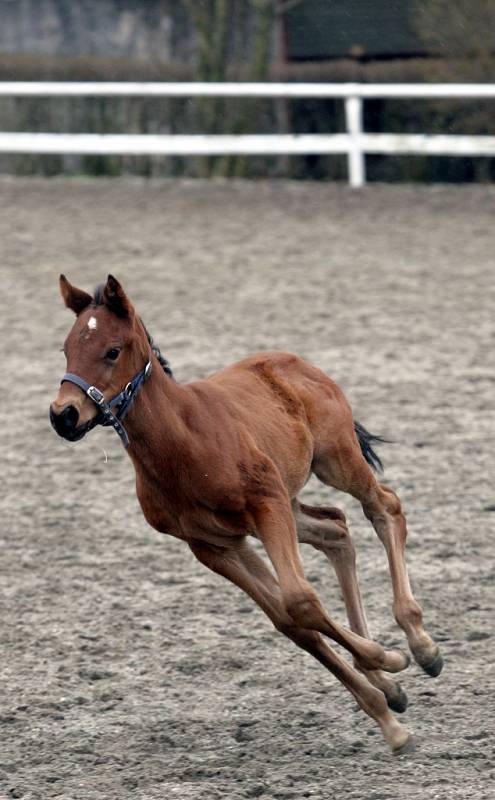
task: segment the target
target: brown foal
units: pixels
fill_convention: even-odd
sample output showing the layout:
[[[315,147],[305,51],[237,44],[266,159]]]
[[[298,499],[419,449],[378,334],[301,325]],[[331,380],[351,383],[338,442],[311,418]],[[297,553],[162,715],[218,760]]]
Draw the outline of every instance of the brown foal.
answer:
[[[408,655],[370,640],[355,567],[355,553],[343,513],[335,508],[306,506],[296,498],[312,472],[325,484],[357,497],[386,550],[392,579],[394,616],[407,637],[414,659],[429,674],[436,677],[443,666],[439,650],[422,625],[422,611],[411,591],[404,554],[407,530],[398,495],[377,481],[369,465],[375,459],[367,432],[354,422],[351,410],[340,388],[320,370],[293,354],[281,352],[257,353],[205,379],[181,386],[163,369],[144,326],[118,281],[110,275],[94,298],[60,277],[60,288],[65,303],[78,317],[64,344],[68,369],[49,414],[58,433],[73,442],[83,436],[101,416],[106,404],[125,387],[133,402],[126,419],[129,451],[136,473],[137,495],[146,520],[157,530],[184,540],[201,563],[236,584],[260,606],[276,628],[314,656],[347,687],[363,710],[377,722],[394,753],[403,753],[413,748],[413,739],[389,710],[404,711],[408,701],[399,684],[387,674],[401,671],[410,664]],[[298,542],[312,544],[329,558],[337,573],[351,630],[331,618],[305,577]],[[272,564],[274,573],[248,543],[247,535],[260,539]],[[332,649],[323,636],[337,642],[353,655],[355,669]]]

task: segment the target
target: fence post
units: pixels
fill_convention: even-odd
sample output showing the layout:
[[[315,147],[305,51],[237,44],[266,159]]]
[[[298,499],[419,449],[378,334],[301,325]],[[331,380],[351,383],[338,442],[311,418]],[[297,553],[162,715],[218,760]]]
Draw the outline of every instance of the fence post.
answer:
[[[360,145],[360,136],[362,132],[362,110],[363,102],[361,97],[355,96],[350,96],[345,98],[346,129],[351,140],[348,155],[348,169],[350,186],[354,188],[359,188],[363,186],[366,180],[365,169],[365,161],[364,154]]]

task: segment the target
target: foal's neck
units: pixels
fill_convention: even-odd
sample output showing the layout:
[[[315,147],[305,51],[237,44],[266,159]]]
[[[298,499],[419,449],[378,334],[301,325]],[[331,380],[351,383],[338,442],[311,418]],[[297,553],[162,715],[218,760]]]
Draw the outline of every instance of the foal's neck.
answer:
[[[125,422],[131,444],[128,452],[136,468],[142,467],[148,471],[154,466],[158,469],[166,461],[177,458],[178,454],[184,450],[188,437],[185,419],[190,402],[189,391],[164,372],[156,356],[152,354],[152,370],[149,378],[144,384]]]

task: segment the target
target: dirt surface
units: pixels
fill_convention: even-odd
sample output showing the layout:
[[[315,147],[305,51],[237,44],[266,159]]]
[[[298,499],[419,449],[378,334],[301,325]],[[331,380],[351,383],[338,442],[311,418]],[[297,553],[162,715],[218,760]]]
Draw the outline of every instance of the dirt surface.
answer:
[[[2,395],[0,418],[2,465],[2,527],[0,791],[1,798],[92,800],[250,798],[392,798],[492,798],[495,786],[493,631],[495,603],[493,563],[495,508],[494,233],[495,189],[488,187],[368,187],[359,193],[336,185],[274,183],[118,182],[3,180],[0,184]],[[401,675],[411,703],[403,719],[419,740],[415,754],[393,758],[375,726],[326,670],[274,631],[247,597],[196,563],[185,544],[152,531],[142,518],[134,493],[132,466],[116,436],[100,428],[76,445],[65,444],[51,431],[46,413],[65,365],[60,349],[72,320],[59,299],[56,277],[61,270],[87,290],[113,271],[123,282],[180,381],[190,381],[258,349],[292,349],[325,369],[345,389],[359,421],[395,441],[380,451],[386,463],[385,480],[399,492],[408,513],[410,571],[430,632],[442,644],[445,671],[434,681],[414,665]],[[391,594],[383,550],[355,502],[314,482],[304,491],[308,501],[339,504],[349,515],[372,635],[386,645],[405,644],[390,612]],[[335,617],[345,619],[335,577],[321,553],[302,547],[308,575]]]

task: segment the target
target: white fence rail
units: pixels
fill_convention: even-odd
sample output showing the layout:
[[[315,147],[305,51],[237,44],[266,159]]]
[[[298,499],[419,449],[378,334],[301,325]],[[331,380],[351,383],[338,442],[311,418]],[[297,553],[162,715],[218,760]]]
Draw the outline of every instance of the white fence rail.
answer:
[[[346,133],[328,134],[207,135],[179,135],[89,134],[6,132],[0,134],[0,153],[112,154],[131,155],[214,155],[229,154],[262,155],[285,154],[347,154],[350,185],[359,188],[365,183],[365,154],[455,155],[495,157],[495,136],[364,133],[362,121],[363,100],[367,98],[458,98],[481,99],[495,98],[495,84],[371,84],[349,83],[334,84],[316,83],[150,83],[114,82],[108,83],[0,82],[0,96],[107,96],[192,97],[204,96],[286,98],[342,98],[345,104]]]

